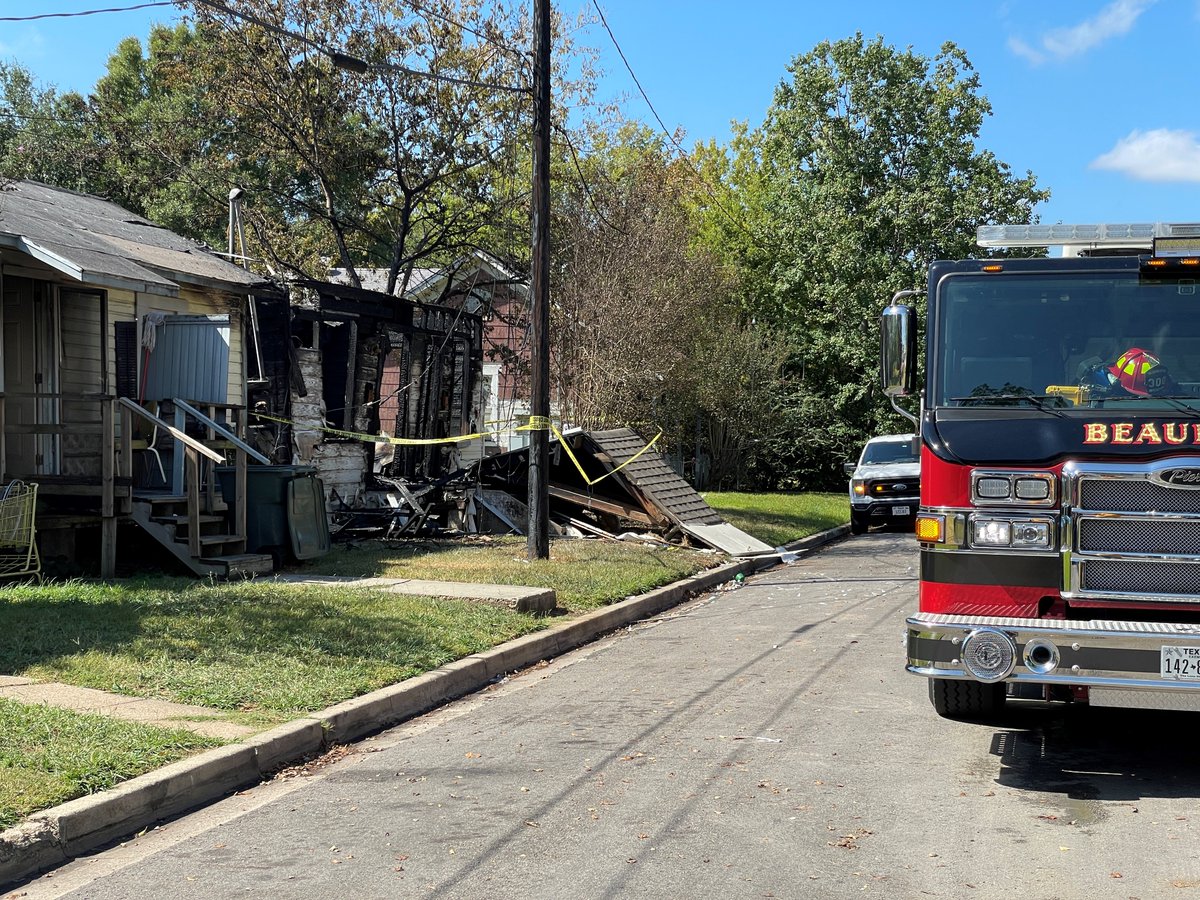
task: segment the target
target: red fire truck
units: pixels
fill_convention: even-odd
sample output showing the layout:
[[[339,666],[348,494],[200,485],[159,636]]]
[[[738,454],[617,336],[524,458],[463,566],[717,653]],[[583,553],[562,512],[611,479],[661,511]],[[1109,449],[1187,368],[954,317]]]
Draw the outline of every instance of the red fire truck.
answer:
[[[970,718],[998,714],[1008,696],[1083,702],[1103,706],[1200,710],[1200,224],[993,226],[978,229],[981,247],[1052,247],[1046,259],[993,258],[934,263],[928,274],[924,389],[920,396],[921,505],[916,525],[920,560],[919,611],[907,619],[907,670],[928,678],[931,701],[939,715]],[[904,290],[885,309],[882,322],[882,381],[891,400],[912,393],[916,380],[916,320]]]

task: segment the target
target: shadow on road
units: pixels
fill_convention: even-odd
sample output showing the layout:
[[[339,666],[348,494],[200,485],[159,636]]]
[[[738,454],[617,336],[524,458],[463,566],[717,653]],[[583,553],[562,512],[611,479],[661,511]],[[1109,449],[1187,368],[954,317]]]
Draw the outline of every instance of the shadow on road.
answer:
[[[1198,721],[1193,713],[1098,708],[1010,701],[1003,728],[993,735],[990,752],[1001,760],[997,783],[1025,791],[1059,793],[1078,800],[1132,801],[1147,797],[1200,797],[1200,769],[1196,765],[1198,754],[1192,730]]]

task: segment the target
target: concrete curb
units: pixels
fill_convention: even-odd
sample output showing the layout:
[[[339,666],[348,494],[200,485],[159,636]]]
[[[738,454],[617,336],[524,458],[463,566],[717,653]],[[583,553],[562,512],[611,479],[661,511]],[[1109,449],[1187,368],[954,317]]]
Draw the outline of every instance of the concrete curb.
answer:
[[[606,606],[572,620],[514,640],[415,677],[277,727],[240,742],[209,751],[126,781],[111,790],[73,800],[29,817],[24,823],[0,833],[0,887],[6,889],[117,839],[226,796],[265,779],[287,765],[309,758],[336,744],[344,744],[392,726],[482,688],[499,677],[562,654],[614,630],[655,615],[724,582],[771,567],[779,561],[779,553],[729,563],[653,591]],[[783,550],[802,557],[850,533],[847,524],[784,546]]]

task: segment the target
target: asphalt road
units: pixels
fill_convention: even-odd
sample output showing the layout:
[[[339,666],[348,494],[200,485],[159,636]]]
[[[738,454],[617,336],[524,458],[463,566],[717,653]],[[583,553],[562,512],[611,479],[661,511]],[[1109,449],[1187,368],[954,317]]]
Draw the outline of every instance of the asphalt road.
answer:
[[[916,604],[915,551],[910,535],[871,532],[755,577],[738,589],[714,593],[367,741],[307,773],[273,781],[41,878],[13,895],[25,898],[409,898],[700,898],[777,897],[1180,898],[1200,895],[1200,751],[1196,715],[1019,705],[1001,725],[954,723],[935,717],[923,681],[903,673],[902,618]]]

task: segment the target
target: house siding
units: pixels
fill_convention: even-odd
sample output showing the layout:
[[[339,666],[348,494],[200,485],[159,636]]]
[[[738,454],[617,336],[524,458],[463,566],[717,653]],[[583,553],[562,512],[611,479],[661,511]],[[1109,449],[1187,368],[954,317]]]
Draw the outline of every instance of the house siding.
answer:
[[[65,475],[99,475],[101,467],[101,404],[95,400],[84,399],[81,394],[99,394],[101,387],[102,353],[101,321],[102,295],[84,289],[62,288],[59,294],[60,336],[60,357],[59,368],[60,390],[63,396],[60,416],[65,429],[61,437],[60,472]]]

